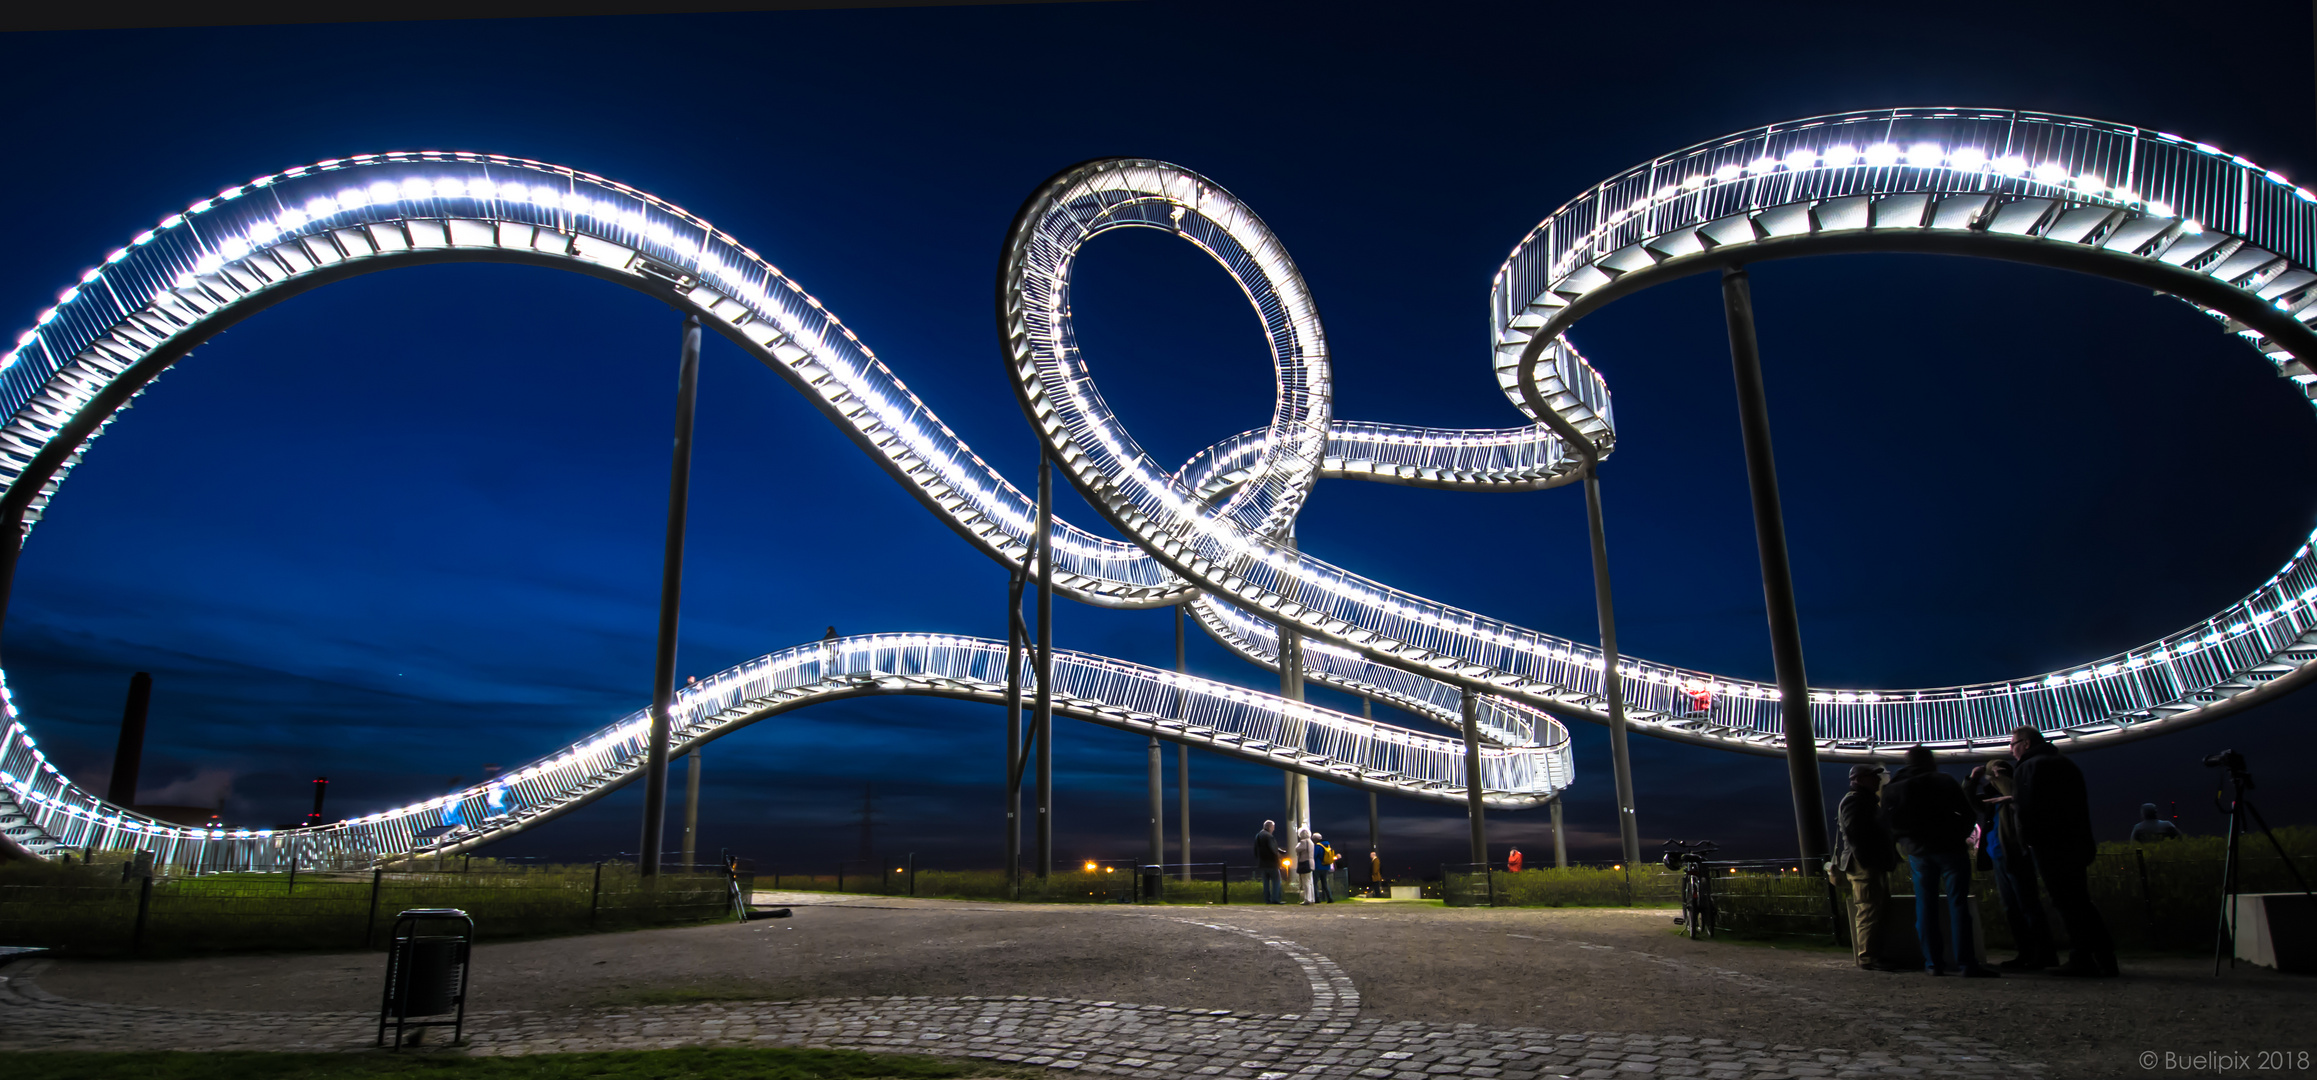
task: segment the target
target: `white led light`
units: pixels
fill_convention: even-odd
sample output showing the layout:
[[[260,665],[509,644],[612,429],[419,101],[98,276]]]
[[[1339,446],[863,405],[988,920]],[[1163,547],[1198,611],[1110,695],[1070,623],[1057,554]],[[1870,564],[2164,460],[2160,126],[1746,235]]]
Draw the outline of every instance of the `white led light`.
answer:
[[[353,210],[369,205],[372,197],[368,191],[358,188],[350,188],[338,192],[335,198],[338,210]]]
[[[2030,171],[2030,166],[2022,155],[2010,154],[1997,158],[1991,164],[1992,170],[2005,175],[2019,177],[2026,176]]]
[[[2032,174],[2036,179],[2048,184],[2063,184],[2071,178],[2066,166],[2054,161],[2047,161],[2034,167]]]
[[[1945,156],[1941,146],[1934,143],[1918,143],[1908,148],[1906,152],[1907,161],[1911,165],[1928,168],[1938,165]]]
[[[2174,211],[2170,204],[2160,200],[2150,200],[2147,205],[2147,209],[2151,214],[2162,217],[2168,217],[2173,215]]]
[[[1866,164],[1872,167],[1887,167],[1895,164],[1900,158],[1900,149],[1894,144],[1886,142],[1871,145],[1865,149],[1862,156]]]
[[[1783,162],[1788,169],[1799,170],[1812,167],[1817,162],[1817,153],[1804,147],[1792,151],[1785,155]]]
[[[216,253],[209,253],[202,256],[195,264],[194,271],[198,274],[205,274],[214,272],[223,267],[224,259]]]
[[[219,253],[225,261],[237,260],[247,255],[251,249],[249,242],[240,238],[229,238],[221,244]]]
[[[1821,156],[1825,163],[1831,166],[1846,166],[1856,164],[1860,159],[1860,153],[1856,148],[1848,144],[1837,144],[1826,147]]]
[[[1947,157],[1954,169],[1969,171],[1977,171],[1987,166],[1988,162],[1985,154],[1979,149],[1972,147],[1963,147],[1955,150]]]
[[[370,185],[366,190],[372,204],[382,204],[395,201],[399,193],[397,186],[390,181],[379,181]]]
[[[431,180],[421,177],[411,177],[403,181],[399,186],[399,195],[406,200],[420,200],[434,197],[436,190],[435,184]]]
[[[1733,163],[1723,165],[1714,170],[1712,177],[1716,182],[1727,182],[1738,179],[1742,173],[1741,167]]]

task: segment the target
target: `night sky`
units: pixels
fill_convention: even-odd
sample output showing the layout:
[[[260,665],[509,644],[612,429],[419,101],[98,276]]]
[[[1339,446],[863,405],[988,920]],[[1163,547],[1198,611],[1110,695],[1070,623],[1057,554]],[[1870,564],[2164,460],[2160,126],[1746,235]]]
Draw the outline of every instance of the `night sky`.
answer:
[[[474,149],[561,162],[657,193],[724,227],[821,297],[982,455],[1026,487],[1037,447],[1003,376],[989,308],[999,242],[1020,201],[1050,173],[1097,155],[1158,156],[1231,188],[1278,232],[1317,294],[1336,362],[1339,418],[1481,428],[1522,422],[1490,377],[1484,312],[1490,275],[1529,227],[1590,184],[1646,158],[1767,121],[1898,103],[2023,107],[2140,124],[2210,142],[2303,181],[2317,174],[2317,82],[2306,6],[2209,6],[2186,33],[2169,7],[2105,4],[2094,21],[1927,19],[1915,9],[1655,7],[1646,16],[1506,6],[1104,4],[0,34],[11,219],[0,301],[10,335],[108,251],[204,194],[298,163],[388,149]],[[365,276],[297,298],[229,330],[167,374],[96,443],[26,547],[7,620],[7,667],[19,704],[61,768],[101,792],[130,672],[156,676],[141,801],[215,806],[249,825],[294,821],[324,773],[336,815],[382,810],[533,759],[649,700],[679,317],[652,299],[592,279],[529,268],[446,265]],[[2306,539],[2317,503],[2317,422],[2262,358],[2187,306],[2109,281],[1928,255],[1763,263],[1754,285],[1811,682],[1833,688],[1923,687],[2024,676],[2100,658],[2183,627],[2241,597]],[[699,675],[838,629],[1002,635],[1006,574],[918,504],[774,374],[711,335],[704,354],[679,669]],[[1621,438],[1603,476],[1625,652],[1754,680],[1772,677],[1718,288],[1702,275],[1614,304],[1574,333],[1614,390]],[[940,867],[999,863],[1002,715],[984,706],[884,697],[817,707],[750,727],[706,751],[702,847],[824,873],[858,849],[863,785],[876,784],[876,849]],[[1169,463],[1268,418],[1272,377],[1256,319],[1225,275],[1186,243],[1131,230],[1092,245],[1075,280],[1080,333],[1103,392],[1146,447]],[[1547,632],[1597,639],[1580,492],[1461,494],[1327,480],[1298,525],[1304,549],[1387,583]],[[2081,757],[2106,839],[2155,800],[2194,835],[2218,829],[2206,753],[2246,751],[2273,823],[2317,821],[2301,751],[2317,699],[2307,693],[2218,723]],[[1795,831],[1782,761],[1636,738],[1633,757],[1644,843],[1706,836],[1738,855],[1791,855]],[[1058,858],[1137,858],[1144,849],[1143,739],[1068,721],[1057,725]],[[1195,753],[1193,858],[1246,860],[1245,838],[1281,805],[1275,772]],[[635,849],[641,799],[633,789],[489,851],[570,859]],[[1059,646],[1169,665],[1172,617],[1059,603]],[[1578,781],[1568,797],[1573,857],[1610,858],[1616,842],[1606,731],[1576,723]],[[1396,874],[1463,857],[1460,809],[1385,800],[1384,851]],[[1363,842],[1365,796],[1315,784],[1321,830]],[[1277,679],[1194,635],[1195,673],[1269,689]],[[1542,811],[1491,816],[1491,839],[1549,853]],[[1098,517],[1067,490],[1058,513],[1093,528]]]

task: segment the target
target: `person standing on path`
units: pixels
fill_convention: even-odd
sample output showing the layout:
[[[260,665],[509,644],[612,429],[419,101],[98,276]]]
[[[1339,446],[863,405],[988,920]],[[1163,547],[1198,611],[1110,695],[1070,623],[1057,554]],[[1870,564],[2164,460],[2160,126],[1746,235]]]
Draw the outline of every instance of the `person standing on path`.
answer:
[[[2016,794],[2014,762],[1998,759],[1973,769],[1967,792],[1981,809],[1985,850],[1992,865],[1992,874],[2018,955],[1997,965],[2003,971],[2041,970],[2057,964],[2030,854],[2019,828],[2018,808],[2005,798]]]
[[[2069,962],[2053,970],[2057,975],[2111,977],[2119,974],[2112,940],[2103,919],[2090,898],[2086,870],[2098,850],[2090,820],[2087,789],[2080,767],[2065,757],[2033,727],[2021,726],[2014,730],[2009,748],[2017,764],[2014,796],[2000,801],[2016,803],[2023,838],[2063,924],[2071,947]]]
[[[1387,886],[1384,876],[1380,858],[1380,852],[1372,847],[1370,855],[1371,863],[1371,895],[1379,897],[1388,897]]]
[[[1906,767],[1897,774],[1883,800],[1883,818],[1910,863],[1916,898],[1917,934],[1922,946],[1926,971],[1933,975],[1947,975],[1942,937],[1952,939],[1954,964],[1967,979],[1999,977],[2001,973],[1978,962],[1972,930],[1971,857],[1965,842],[1976,822],[1976,814],[1958,782],[1938,771],[1932,751],[1919,744],[1905,752]],[[1943,885],[1948,900],[1949,933],[1941,935],[1937,895]]]
[[[1296,834],[1294,852],[1297,886],[1301,896],[1301,904],[1308,905],[1314,903],[1313,862],[1314,853],[1312,835],[1308,828],[1299,828]]]
[[[1322,904],[1335,904],[1335,844],[1328,844],[1328,839],[1315,832],[1311,836],[1311,871],[1318,875],[1318,901]]]
[[[1274,834],[1276,823],[1270,820],[1265,820],[1254,841],[1254,855],[1263,885],[1264,904],[1278,904],[1283,902],[1282,894],[1281,869],[1282,855]]]
[[[1877,932],[1881,922],[1879,916],[1890,897],[1887,874],[1897,866],[1894,841],[1880,819],[1879,793],[1884,779],[1880,765],[1862,764],[1850,767],[1849,788],[1838,807],[1834,854],[1828,873],[1838,891],[1846,891],[1852,899],[1851,923],[1856,964],[1863,971],[1896,971],[1902,969],[1883,960],[1878,949]]]

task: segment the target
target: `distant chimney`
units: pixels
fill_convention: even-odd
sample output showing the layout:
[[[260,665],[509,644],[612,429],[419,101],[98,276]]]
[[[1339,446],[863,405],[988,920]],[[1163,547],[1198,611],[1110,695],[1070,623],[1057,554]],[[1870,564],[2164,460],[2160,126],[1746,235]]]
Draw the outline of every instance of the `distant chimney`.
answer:
[[[135,802],[153,678],[147,672],[136,672],[132,677],[122,719],[107,799],[117,806],[130,807]]]
[[[317,778],[313,781],[314,789],[313,807],[305,823],[309,826],[318,826],[323,824],[322,813],[329,779],[325,776]]]

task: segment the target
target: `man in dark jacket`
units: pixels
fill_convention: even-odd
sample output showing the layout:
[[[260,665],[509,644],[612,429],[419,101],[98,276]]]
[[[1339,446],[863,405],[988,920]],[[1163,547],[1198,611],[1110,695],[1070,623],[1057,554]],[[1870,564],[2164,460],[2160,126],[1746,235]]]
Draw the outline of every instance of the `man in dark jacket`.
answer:
[[[1254,858],[1263,883],[1264,902],[1268,904],[1282,904],[1281,853],[1274,835],[1275,821],[1265,820],[1254,841]]]
[[[1952,937],[1954,962],[1966,978],[1997,977],[2000,973],[1977,962],[1970,895],[1971,857],[1965,844],[1977,817],[1960,784],[1937,770],[1933,753],[1920,744],[1906,752],[1907,766],[1897,774],[1883,798],[1883,819],[1910,863],[1916,898],[1917,932],[1924,953],[1926,970],[1933,975],[1947,974],[1942,937]],[[1941,934],[1936,897],[1943,884],[1947,897],[1950,934]]]
[[[2035,728],[2023,726],[2013,731],[2010,747],[2017,764],[2014,797],[2025,842],[2064,927],[2071,947],[2069,963],[2053,970],[2058,974],[2076,976],[2115,976],[2118,972],[2112,939],[2089,895],[2086,871],[2097,850],[2083,774],[2076,764],[2062,755]]]
[[[1892,839],[1880,820],[1878,795],[1884,778],[1880,765],[1852,765],[1849,776],[1849,790],[1838,806],[1834,856],[1828,871],[1838,891],[1847,890],[1852,900],[1852,925],[1856,963],[1862,970],[1881,971],[1902,970],[1881,960],[1877,944],[1878,915],[1889,898],[1887,873],[1896,867],[1896,851]]]

